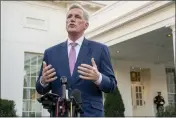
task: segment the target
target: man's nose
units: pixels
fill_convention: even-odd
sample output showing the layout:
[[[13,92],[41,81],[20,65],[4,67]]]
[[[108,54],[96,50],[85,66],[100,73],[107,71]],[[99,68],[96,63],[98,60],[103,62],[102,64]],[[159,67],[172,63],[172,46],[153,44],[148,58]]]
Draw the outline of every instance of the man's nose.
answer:
[[[69,20],[72,22],[75,22],[75,17],[73,17]]]

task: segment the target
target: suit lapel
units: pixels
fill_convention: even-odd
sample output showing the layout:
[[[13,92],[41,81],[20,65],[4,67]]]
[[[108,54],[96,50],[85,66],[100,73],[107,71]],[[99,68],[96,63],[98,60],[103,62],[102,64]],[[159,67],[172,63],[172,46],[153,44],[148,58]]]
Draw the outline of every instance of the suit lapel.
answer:
[[[78,66],[80,66],[80,64],[84,63],[84,61],[87,57],[88,53],[89,55],[90,48],[88,44],[89,44],[88,40],[84,38],[83,42],[78,55],[77,60],[75,65],[74,70],[72,77],[72,79],[74,82],[74,83],[78,81],[79,80],[78,71],[77,73],[78,68],[77,70]]]
[[[68,81],[70,81],[71,75],[70,74],[69,63],[68,58],[68,54],[67,41],[66,41],[60,46],[62,47],[60,51],[62,56],[63,57],[60,57],[61,60],[59,65],[61,65],[60,68],[60,70],[62,74],[62,76],[66,76],[68,79]]]

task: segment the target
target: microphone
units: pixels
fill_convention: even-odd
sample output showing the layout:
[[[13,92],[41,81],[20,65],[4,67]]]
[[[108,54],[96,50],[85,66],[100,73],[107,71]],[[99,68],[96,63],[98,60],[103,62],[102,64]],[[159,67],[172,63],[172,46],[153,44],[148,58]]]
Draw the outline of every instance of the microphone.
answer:
[[[81,94],[80,90],[76,89],[74,89],[71,94],[71,96],[73,96],[77,104],[82,104],[82,101]]]
[[[76,113],[78,117],[79,115],[80,117],[80,113],[83,113],[82,106],[81,108],[82,101],[81,94],[80,90],[76,89],[74,89],[71,94],[71,98],[73,98],[75,102],[76,103],[72,103],[75,104],[75,108],[73,108],[73,112],[76,112],[72,114],[75,114]],[[76,115],[74,115],[74,116],[75,116]]]
[[[62,91],[62,98],[65,99],[66,99],[66,89],[67,81],[67,77],[63,76],[61,78]]]

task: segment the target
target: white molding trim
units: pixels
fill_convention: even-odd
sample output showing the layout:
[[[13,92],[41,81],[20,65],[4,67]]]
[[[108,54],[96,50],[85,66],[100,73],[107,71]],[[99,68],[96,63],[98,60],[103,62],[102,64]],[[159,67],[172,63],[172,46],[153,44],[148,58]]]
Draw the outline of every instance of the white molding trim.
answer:
[[[172,32],[175,32],[175,22],[173,22],[168,24],[164,27],[170,27],[172,30]]]
[[[49,21],[47,17],[43,17],[39,16],[41,17],[35,15],[27,14],[26,13],[23,17],[23,28],[36,29],[34,30],[48,31],[48,27]]]
[[[175,21],[175,16],[172,16],[172,17],[165,19],[156,23],[154,23],[152,24],[137,30],[131,32],[127,34],[117,37],[114,38],[105,42],[104,43],[108,46],[109,46],[119,43],[123,41],[128,40],[135,37],[151,31],[164,27],[168,24],[169,24]]]
[[[101,8],[107,5],[103,4],[91,1],[66,1],[62,0],[64,1],[53,0],[54,3],[63,3],[68,4],[72,3],[70,4],[75,3],[80,3],[82,5],[89,5],[99,7]]]
[[[60,7],[59,6],[51,1],[13,1],[13,2],[16,2],[16,3],[24,3],[29,5],[31,5],[36,7],[44,7],[44,8],[48,8],[53,10],[61,10],[62,11],[67,8],[63,6],[63,8]],[[63,9],[63,8],[65,8]],[[11,2],[12,2],[12,1]]]
[[[153,1],[144,5],[139,8],[138,8],[133,11],[129,12],[126,14],[122,16],[112,20],[111,21],[100,26],[93,29],[93,30],[86,32],[86,34],[88,38],[92,38],[105,32],[112,29],[120,26],[131,21],[143,16],[144,15],[148,14],[160,8],[170,4],[174,2],[171,1]]]
[[[105,11],[109,11],[109,9],[111,9],[115,6],[120,5],[118,4],[124,1],[117,1],[113,4],[111,4],[106,6],[92,14],[91,18],[89,19],[93,19],[99,14],[100,14]]]

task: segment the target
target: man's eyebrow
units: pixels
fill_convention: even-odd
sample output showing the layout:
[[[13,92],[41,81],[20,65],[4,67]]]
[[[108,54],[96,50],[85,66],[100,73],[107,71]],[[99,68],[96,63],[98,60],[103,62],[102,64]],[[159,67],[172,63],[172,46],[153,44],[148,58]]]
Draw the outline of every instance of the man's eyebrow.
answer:
[[[73,14],[68,14],[67,17],[72,15]]]

